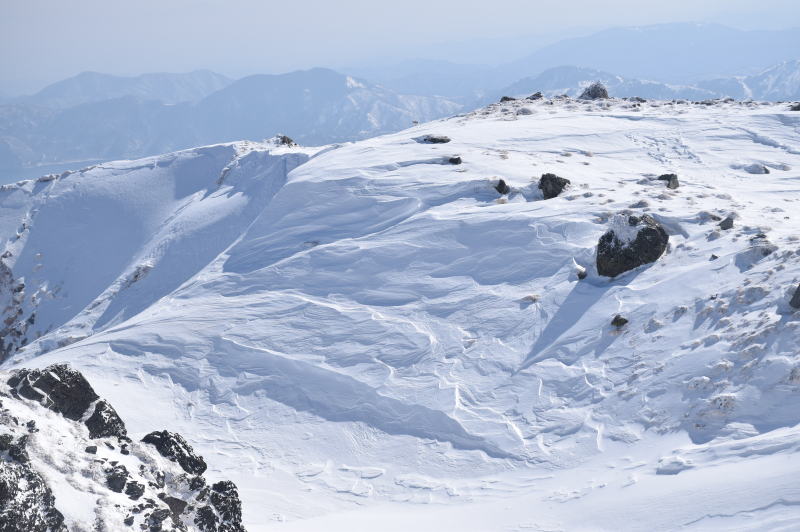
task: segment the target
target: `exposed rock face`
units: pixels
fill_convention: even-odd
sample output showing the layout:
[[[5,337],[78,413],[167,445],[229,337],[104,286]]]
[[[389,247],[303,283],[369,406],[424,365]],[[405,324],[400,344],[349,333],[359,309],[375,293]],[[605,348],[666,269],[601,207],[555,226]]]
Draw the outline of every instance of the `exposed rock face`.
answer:
[[[627,324],[629,320],[625,318],[618,314],[618,315],[615,316],[611,322],[611,325],[619,329],[620,328]]]
[[[580,99],[587,100],[608,99],[609,95],[607,89],[601,82],[598,81],[593,83],[583,91],[579,98]]]
[[[557,176],[551,173],[546,173],[541,176],[537,187],[542,191],[544,199],[551,199],[556,197],[563,191],[565,187],[571,183],[568,179]]]
[[[596,258],[598,273],[604,276],[613,277],[642,265],[654,262],[663,254],[666,249],[669,237],[663,227],[647,214],[641,217],[635,216],[616,215],[612,220],[611,227],[599,240]]]
[[[0,259],[0,362],[5,359],[25,345],[27,341],[26,336],[29,327],[34,324],[36,317],[35,311],[25,305],[26,286],[23,280],[14,277],[12,270],[6,265],[2,258],[7,258],[7,252]]]
[[[0,460],[0,532],[59,532],[68,530],[64,524],[64,517],[55,507],[55,499],[50,489],[39,474],[27,463]]]
[[[500,179],[498,183],[494,187],[496,191],[502,195],[506,195],[510,192],[510,188],[503,179]]]
[[[658,179],[667,182],[667,188],[671,189],[675,189],[679,187],[679,182],[677,174],[664,174],[660,176],[659,175]]]
[[[44,370],[19,369],[7,382],[19,396],[35,401],[71,420],[79,421],[96,401],[93,413],[85,422],[92,438],[117,436],[123,438],[127,436],[124,424],[112,406],[98,396],[83,375],[64,364],[51,365]]]
[[[793,308],[800,309],[800,285],[798,285],[790,301],[790,304]]]
[[[33,369],[22,369],[17,372],[8,380],[8,384],[21,396],[27,399],[39,402],[45,407],[58,413],[71,420],[79,420],[94,402],[99,398],[83,375],[64,364],[56,364],[43,370]]]
[[[722,220],[719,224],[720,229],[725,230],[729,230],[733,227],[734,223],[734,219],[731,215]]]
[[[200,475],[206,470],[207,466],[202,457],[195,454],[192,448],[179,434],[173,433],[164,430],[150,433],[143,438],[142,442],[154,445],[160,454],[166,458],[177,463],[188,473],[196,475]]]
[[[500,98],[500,102],[503,103],[512,101],[516,101],[516,98],[511,97],[507,96],[503,96]]]
[[[526,98],[529,100],[538,100],[543,98],[543,97],[542,93],[537,91],[537,92]]]
[[[800,111],[800,103],[796,103],[791,106],[790,105],[790,110],[793,111]]]
[[[426,135],[419,140],[424,143],[437,144],[448,143],[452,140],[448,137],[443,135]]]
[[[241,504],[236,487],[232,482],[224,481],[209,486],[201,475],[206,469],[205,462],[180,435],[164,431],[149,434],[144,444],[127,439],[125,425],[108,402],[98,397],[84,377],[66,365],[55,365],[42,370],[20,369],[0,379],[0,502],[0,532],[60,532],[72,529],[74,516],[68,506],[62,507],[37,469],[42,463],[47,462],[48,479],[57,474],[72,475],[77,470],[89,472],[85,478],[99,505],[105,505],[95,521],[76,525],[76,529],[121,530],[126,529],[160,531],[244,532]],[[44,415],[45,407],[61,416],[34,417]],[[77,429],[85,418],[89,433]],[[102,444],[92,444],[92,438],[102,439]],[[169,463],[158,458],[158,454],[169,459]]]
[[[297,144],[294,140],[289,137],[285,135],[277,135],[275,138],[276,144],[286,146],[297,146]]]

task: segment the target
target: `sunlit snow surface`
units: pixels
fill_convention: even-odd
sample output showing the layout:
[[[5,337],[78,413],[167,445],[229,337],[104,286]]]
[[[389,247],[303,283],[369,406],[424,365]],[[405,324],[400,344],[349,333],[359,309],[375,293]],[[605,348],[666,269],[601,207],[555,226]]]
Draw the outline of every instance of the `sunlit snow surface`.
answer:
[[[0,190],[0,244],[12,254],[5,261],[26,284],[25,314],[36,311],[30,342],[6,367],[69,361],[117,408],[134,437],[163,428],[183,434],[211,466],[207,478],[230,478],[240,487],[246,523],[251,530],[729,530],[792,529],[800,517],[800,315],[787,304],[800,279],[797,211],[800,206],[800,114],[783,105],[547,101],[514,101],[372,140],[325,148],[276,147],[272,142],[219,145],[141,160],[112,163],[42,182],[26,182]],[[609,281],[594,270],[595,245],[615,213],[650,213],[670,234],[669,250],[656,262]],[[572,180],[571,186],[555,199],[543,201],[535,183],[547,171]],[[427,134],[448,135],[453,142],[433,145],[415,141]],[[671,191],[657,175],[678,173],[681,187]],[[501,177],[513,188],[506,201],[492,188]],[[715,220],[736,213],[733,230],[720,230]],[[631,321],[619,331],[609,323],[617,313]],[[762,233],[777,250],[765,257]],[[768,175],[747,172],[752,164],[766,166]],[[446,164],[456,154],[464,164]]]

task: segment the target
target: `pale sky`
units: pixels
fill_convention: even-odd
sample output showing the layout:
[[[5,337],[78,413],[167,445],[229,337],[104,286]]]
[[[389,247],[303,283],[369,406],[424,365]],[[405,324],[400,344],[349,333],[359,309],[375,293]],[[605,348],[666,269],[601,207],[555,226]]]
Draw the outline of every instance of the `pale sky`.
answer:
[[[449,59],[460,62],[496,56],[497,64],[526,55],[535,42],[544,43],[613,26],[643,25],[670,22],[716,22],[744,29],[780,29],[800,25],[800,0],[672,0],[665,2],[642,0],[437,0],[261,0],[0,0],[0,94],[33,89],[86,70],[123,74],[163,71],[178,72],[206,68],[236,77],[253,73],[274,73],[315,66],[337,67],[419,57]],[[481,57],[470,53],[466,45],[463,54],[454,54],[453,47],[437,48],[435,44],[489,40]]]

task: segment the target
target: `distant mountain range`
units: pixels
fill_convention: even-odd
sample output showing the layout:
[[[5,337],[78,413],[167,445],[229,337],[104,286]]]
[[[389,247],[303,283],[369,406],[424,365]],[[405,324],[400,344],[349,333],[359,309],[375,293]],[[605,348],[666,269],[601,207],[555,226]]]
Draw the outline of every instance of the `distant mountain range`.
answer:
[[[577,96],[585,85],[598,80],[607,86],[612,96],[699,100],[724,97],[777,101],[800,100],[800,30],[749,32],[714,25],[672,24],[637,28],[617,28],[580,38],[566,39],[499,66],[461,65],[439,60],[409,61],[341,72],[320,68],[277,75],[253,75],[237,80],[205,70],[181,74],[157,73],[128,77],[89,72],[49,85],[34,95],[7,100],[0,108],[0,183],[114,159],[141,157],[200,145],[239,140],[259,140],[283,133],[308,146],[361,139],[395,131],[492,102],[504,95],[519,96],[541,91],[547,96],[562,94]],[[519,57],[519,50],[509,50],[508,58]]]
[[[246,139],[258,141],[283,132],[301,143],[317,145],[365,138],[409,127],[416,121],[427,121],[458,112],[460,105],[440,97],[406,95],[326,69],[317,68],[280,75],[254,75],[229,83],[211,73],[187,76],[154,74],[130,78],[85,74],[51,85],[32,97],[0,107],[0,170],[8,181],[95,161],[145,156],[199,145]],[[225,85],[195,102],[197,96],[209,90],[213,83]],[[66,102],[79,102],[71,107]]]
[[[594,69],[566,66],[549,69],[536,76],[522,79],[502,89],[490,93],[479,101],[485,103],[495,100],[503,95],[516,96],[526,95],[538,91],[547,96],[565,94],[569,96],[578,96],[584,87],[594,81],[601,81],[608,89],[611,96],[618,97],[631,97],[636,96],[652,99],[681,99],[698,100],[731,97],[735,99],[746,99],[780,101],[788,101],[800,99],[800,60],[785,62],[754,75],[708,80],[692,85],[678,85],[628,78]]]

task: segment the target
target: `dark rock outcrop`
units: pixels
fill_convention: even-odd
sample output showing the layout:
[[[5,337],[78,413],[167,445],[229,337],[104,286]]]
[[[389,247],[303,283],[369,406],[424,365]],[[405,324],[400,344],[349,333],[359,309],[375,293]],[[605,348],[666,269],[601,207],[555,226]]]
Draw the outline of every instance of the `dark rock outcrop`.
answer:
[[[429,134],[431,135],[426,135],[419,140],[424,143],[437,144],[448,143],[452,140],[448,137],[443,135],[435,135]]]
[[[494,187],[496,191],[502,195],[506,195],[510,192],[510,188],[503,179],[500,179],[498,183]]]
[[[20,396],[37,402],[71,420],[79,420],[88,409],[93,402],[100,398],[82,375],[65,364],[56,364],[48,367],[43,370],[33,369],[22,369],[16,372],[8,381],[9,386]]]
[[[792,105],[790,107],[791,112],[792,111],[800,111],[800,103],[796,103]]]
[[[593,83],[584,90],[579,97],[579,99],[587,100],[608,99],[609,95],[607,89],[601,82],[598,81]]]
[[[659,175],[658,179],[667,182],[667,188],[671,189],[675,189],[679,187],[679,182],[677,174],[664,174],[660,176]]]
[[[45,483],[43,479],[28,463],[0,460],[0,532],[60,532],[68,530],[64,524],[64,516],[55,508],[55,499],[50,489]]]
[[[241,505],[236,486],[230,481],[216,482],[212,487],[208,498],[209,504],[198,509],[195,523],[201,531],[206,532],[216,531],[237,532],[244,532],[244,528],[241,523]]]
[[[459,156],[453,156],[448,159],[449,164],[455,165],[459,165],[462,164],[462,158]]]
[[[544,199],[551,199],[556,197],[563,191],[565,187],[571,183],[569,179],[563,178],[551,173],[546,173],[541,176],[537,187],[542,191]]]
[[[790,301],[790,304],[793,308],[800,309],[800,285],[798,285]]]
[[[611,324],[613,326],[619,329],[625,325],[630,321],[618,314],[612,319]]]
[[[125,466],[120,464],[116,464],[105,470],[106,476],[106,486],[113,491],[121,494],[128,479],[128,472]]]
[[[275,138],[277,144],[279,145],[290,146],[290,147],[297,146],[297,144],[294,140],[289,137],[285,135],[277,135]]]
[[[206,470],[207,466],[202,457],[195,454],[192,448],[181,435],[164,430],[150,433],[143,438],[142,442],[153,445],[163,457],[177,463],[188,473],[195,475],[200,475]]]
[[[99,400],[96,404],[93,414],[86,420],[85,424],[89,430],[91,438],[108,437],[114,437],[123,438],[127,437],[127,431],[124,424],[116,412],[110,404],[104,400]]]
[[[538,100],[543,98],[543,97],[542,93],[537,91],[537,92],[526,98],[529,100]]]
[[[600,239],[598,244],[596,258],[598,273],[604,276],[613,277],[642,265],[654,262],[663,254],[666,249],[669,237],[663,227],[650,216],[646,215],[640,217],[617,215],[612,222],[612,226]]]
[[[124,423],[110,404],[100,399],[83,375],[64,364],[54,364],[42,370],[34,369],[23,369],[16,371],[8,381],[13,393],[27,399],[35,401],[69,419],[79,421],[95,402],[94,412],[85,422],[92,438],[105,437],[126,437],[127,433]]]
[[[516,101],[516,98],[511,97],[507,96],[502,96],[500,99],[500,103],[503,103],[512,101]]]
[[[728,216],[718,224],[721,230],[728,230],[732,228],[733,228],[734,223],[734,219],[732,216]]]

